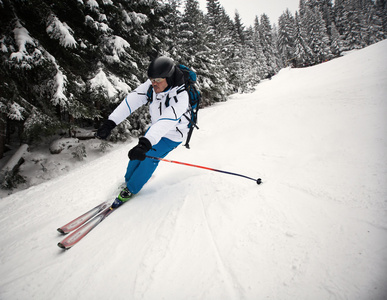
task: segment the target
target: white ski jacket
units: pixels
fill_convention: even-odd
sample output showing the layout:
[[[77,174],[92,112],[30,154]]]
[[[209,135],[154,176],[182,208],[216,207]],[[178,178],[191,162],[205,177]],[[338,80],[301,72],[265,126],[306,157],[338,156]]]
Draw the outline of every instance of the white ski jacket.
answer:
[[[189,100],[188,93],[184,90],[184,85],[173,87],[166,91],[156,94],[153,90],[152,95],[152,100],[149,105],[149,111],[151,118],[151,125],[145,135],[152,145],[154,145],[158,143],[162,137],[164,137],[176,142],[182,142],[186,137],[189,129],[188,126],[189,122],[185,116],[182,116],[186,113],[189,117]],[[126,97],[112,113],[110,114],[109,119],[115,122],[117,125],[125,119],[138,108],[148,103],[147,93],[152,81],[148,80],[136,88],[133,92],[129,93]],[[169,105],[167,105],[167,96],[169,99]]]

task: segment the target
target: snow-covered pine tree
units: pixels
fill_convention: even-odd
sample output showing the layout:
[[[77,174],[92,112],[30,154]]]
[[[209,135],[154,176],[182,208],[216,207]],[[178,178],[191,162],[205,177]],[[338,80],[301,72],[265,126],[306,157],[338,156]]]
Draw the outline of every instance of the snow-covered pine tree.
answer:
[[[303,17],[305,15],[306,1],[308,0],[299,0],[299,10],[298,12],[300,17]]]
[[[376,0],[375,2],[376,12],[377,10],[377,15],[381,18],[382,22],[383,30],[385,38],[387,35],[387,0]]]
[[[221,32],[225,29],[220,24],[222,12],[222,7],[219,1],[220,0],[207,0],[207,14],[206,16],[209,27],[213,32],[214,36],[222,36]]]
[[[218,0],[207,0],[207,13],[205,16],[205,22],[207,25],[208,42],[207,46],[209,50],[208,53],[209,55],[207,59],[208,77],[205,78],[204,87],[210,89],[210,94],[206,96],[213,102],[225,101],[227,96],[233,91],[233,86],[231,76],[227,66],[233,54],[232,49],[232,37],[231,33],[232,27],[232,22],[222,6],[220,4]],[[208,100],[204,99],[204,103]]]
[[[273,40],[272,26],[271,26],[269,18],[266,14],[262,14],[260,21],[260,37],[262,49],[263,53],[265,57],[265,71],[264,78],[269,78],[277,72],[279,68],[278,64],[276,60],[275,51],[275,44]]]
[[[339,32],[343,38],[344,50],[359,49],[366,45],[362,38],[362,35],[365,27],[362,15],[360,10],[361,6],[359,4],[357,0],[336,0],[337,5],[335,5],[336,13],[336,26]]]
[[[265,57],[263,53],[262,46],[260,39],[260,27],[259,20],[258,16],[255,16],[254,23],[253,31],[252,34],[253,34],[252,39],[254,55],[254,60],[252,66],[257,77],[256,76],[257,83],[263,78],[264,78],[265,71],[266,61]]]
[[[163,42],[163,51],[159,53],[163,55],[168,55],[172,57],[176,57],[181,50],[181,44],[177,42],[179,38],[180,28],[179,28],[181,24],[182,20],[182,13],[179,7],[181,0],[169,0],[169,5],[166,6],[168,9],[163,18],[165,23],[162,28],[165,30],[165,36]]]
[[[312,64],[314,55],[312,50],[309,46],[308,41],[308,36],[302,20],[305,15],[301,16],[296,11],[295,18],[295,53],[294,51],[295,59],[295,67],[304,67],[308,66]]]
[[[208,105],[214,102],[211,96],[212,90],[211,86],[213,82],[209,79],[212,77],[212,65],[211,61],[216,58],[211,56],[213,53],[209,47],[210,41],[210,36],[208,33],[208,25],[205,21],[204,13],[199,9],[199,2],[196,0],[186,0],[183,15],[179,26],[178,27],[179,31],[177,39],[178,43],[176,43],[179,49],[174,57],[176,61],[185,65],[192,69],[197,73],[198,77],[197,85],[202,95],[201,105]]]
[[[208,48],[206,47],[208,37],[206,36],[207,26],[204,21],[204,15],[199,6],[199,2],[196,0],[186,0],[182,19],[178,28],[179,32],[177,39],[179,42],[180,47],[177,59],[182,62],[197,70],[202,62],[203,64],[207,53],[208,56]]]
[[[322,14],[317,6],[312,9],[306,7],[305,14],[303,20],[304,25],[308,34],[308,45],[312,50],[314,55],[313,60],[314,64],[323,62],[332,58],[332,54],[329,45],[330,41],[328,36],[326,27],[325,22],[322,17]]]
[[[386,37],[386,36],[383,30],[383,18],[378,12],[377,7],[374,2],[375,1],[369,0],[363,0],[362,7],[361,11],[362,11],[364,30],[362,36],[362,38],[366,44],[366,45],[370,45],[382,40]]]
[[[1,28],[1,72],[4,77],[1,81],[3,86],[1,100],[3,113],[2,122],[6,128],[5,137],[2,141],[0,148],[4,150],[4,143],[13,141],[10,133],[14,131],[13,127],[17,126],[19,133],[16,137],[18,141],[24,140],[28,142],[38,137],[42,134],[50,132],[59,125],[59,118],[62,108],[68,104],[66,93],[67,78],[56,62],[53,56],[48,53],[35,36],[39,36],[34,31],[30,32],[27,27],[35,16],[33,11],[23,19],[20,18],[26,10],[31,10],[31,2],[15,3],[5,0],[0,10]],[[39,119],[32,118],[35,112],[41,115]]]
[[[256,36],[254,28],[251,26],[249,26],[246,31],[245,48],[246,55],[245,58],[246,59],[244,68],[246,73],[246,91],[252,91],[262,78],[261,73],[261,65],[264,60],[259,42],[256,42]]]
[[[278,49],[282,60],[282,64],[286,66],[291,65],[295,59],[295,37],[296,31],[294,18],[289,9],[285,9],[287,10],[279,17],[278,24]]]
[[[242,21],[238,12],[236,12],[234,18],[233,34],[234,48],[234,69],[236,89],[240,92],[251,92],[256,84],[261,80],[259,73],[258,66],[262,63],[258,61],[255,50],[254,40],[255,40],[253,27],[251,25],[246,29]]]
[[[333,21],[330,27],[331,35],[331,45],[330,45],[332,53],[335,57],[340,56],[343,50],[343,42],[341,37],[336,27],[334,22]]]
[[[333,21],[334,21],[333,10],[332,0],[308,0],[306,4],[308,8],[312,9],[317,8],[321,13],[323,21],[324,20],[328,35],[330,36],[331,32],[330,31],[330,26]]]
[[[235,87],[235,90],[242,94],[246,89],[246,85],[247,81],[245,80],[246,76],[246,60],[245,29],[240,17],[239,13],[236,11],[235,13],[232,32],[233,48],[232,47],[233,56],[228,67],[228,68],[232,75],[232,82]]]

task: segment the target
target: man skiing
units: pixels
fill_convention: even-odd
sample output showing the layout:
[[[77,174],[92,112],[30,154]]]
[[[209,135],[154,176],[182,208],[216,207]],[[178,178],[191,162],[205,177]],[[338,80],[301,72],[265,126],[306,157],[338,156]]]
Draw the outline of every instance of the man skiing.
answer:
[[[147,74],[149,79],[127,95],[125,99],[121,102],[99,129],[97,133],[97,138],[106,139],[114,128],[138,108],[149,102],[149,111],[151,118],[151,125],[144,137],[140,137],[137,145],[128,152],[129,160],[130,158],[125,176],[126,187],[122,190],[112,206],[116,207],[129,200],[132,195],[138,193],[150,178],[158,165],[159,161],[145,156],[149,152],[152,157],[164,158],[167,154],[178,146],[186,137],[189,130],[188,125],[189,121],[183,116],[189,109],[189,99],[188,94],[185,89],[183,73],[175,65],[172,59],[165,57],[159,57],[152,61],[149,66]],[[150,101],[148,97],[151,85],[153,89]]]

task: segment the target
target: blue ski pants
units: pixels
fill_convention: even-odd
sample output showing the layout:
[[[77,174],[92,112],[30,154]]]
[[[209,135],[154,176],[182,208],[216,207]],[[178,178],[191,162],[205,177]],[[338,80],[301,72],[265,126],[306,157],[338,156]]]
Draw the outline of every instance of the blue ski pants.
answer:
[[[147,158],[143,161],[135,160],[130,160],[128,164],[127,170],[125,176],[125,181],[127,186],[129,190],[132,194],[137,194],[151,177],[158,165],[160,161],[153,159]],[[162,138],[157,144],[152,147],[152,149],[147,152],[147,156],[148,155],[155,157],[163,158],[170,152],[178,146],[182,142],[175,142],[171,140],[166,138]]]

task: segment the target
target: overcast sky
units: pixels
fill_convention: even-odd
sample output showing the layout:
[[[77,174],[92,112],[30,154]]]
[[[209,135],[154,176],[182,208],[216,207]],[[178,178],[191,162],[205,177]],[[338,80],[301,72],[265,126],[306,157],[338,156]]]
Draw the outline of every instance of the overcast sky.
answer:
[[[299,0],[219,0],[220,3],[225,9],[230,18],[234,20],[235,12],[237,10],[245,26],[253,25],[256,14],[259,17],[264,13],[269,16],[270,22],[278,24],[278,18],[288,7],[293,16],[298,9],[299,4]],[[207,14],[206,3],[207,5],[207,0],[199,0],[200,7],[203,12]]]

